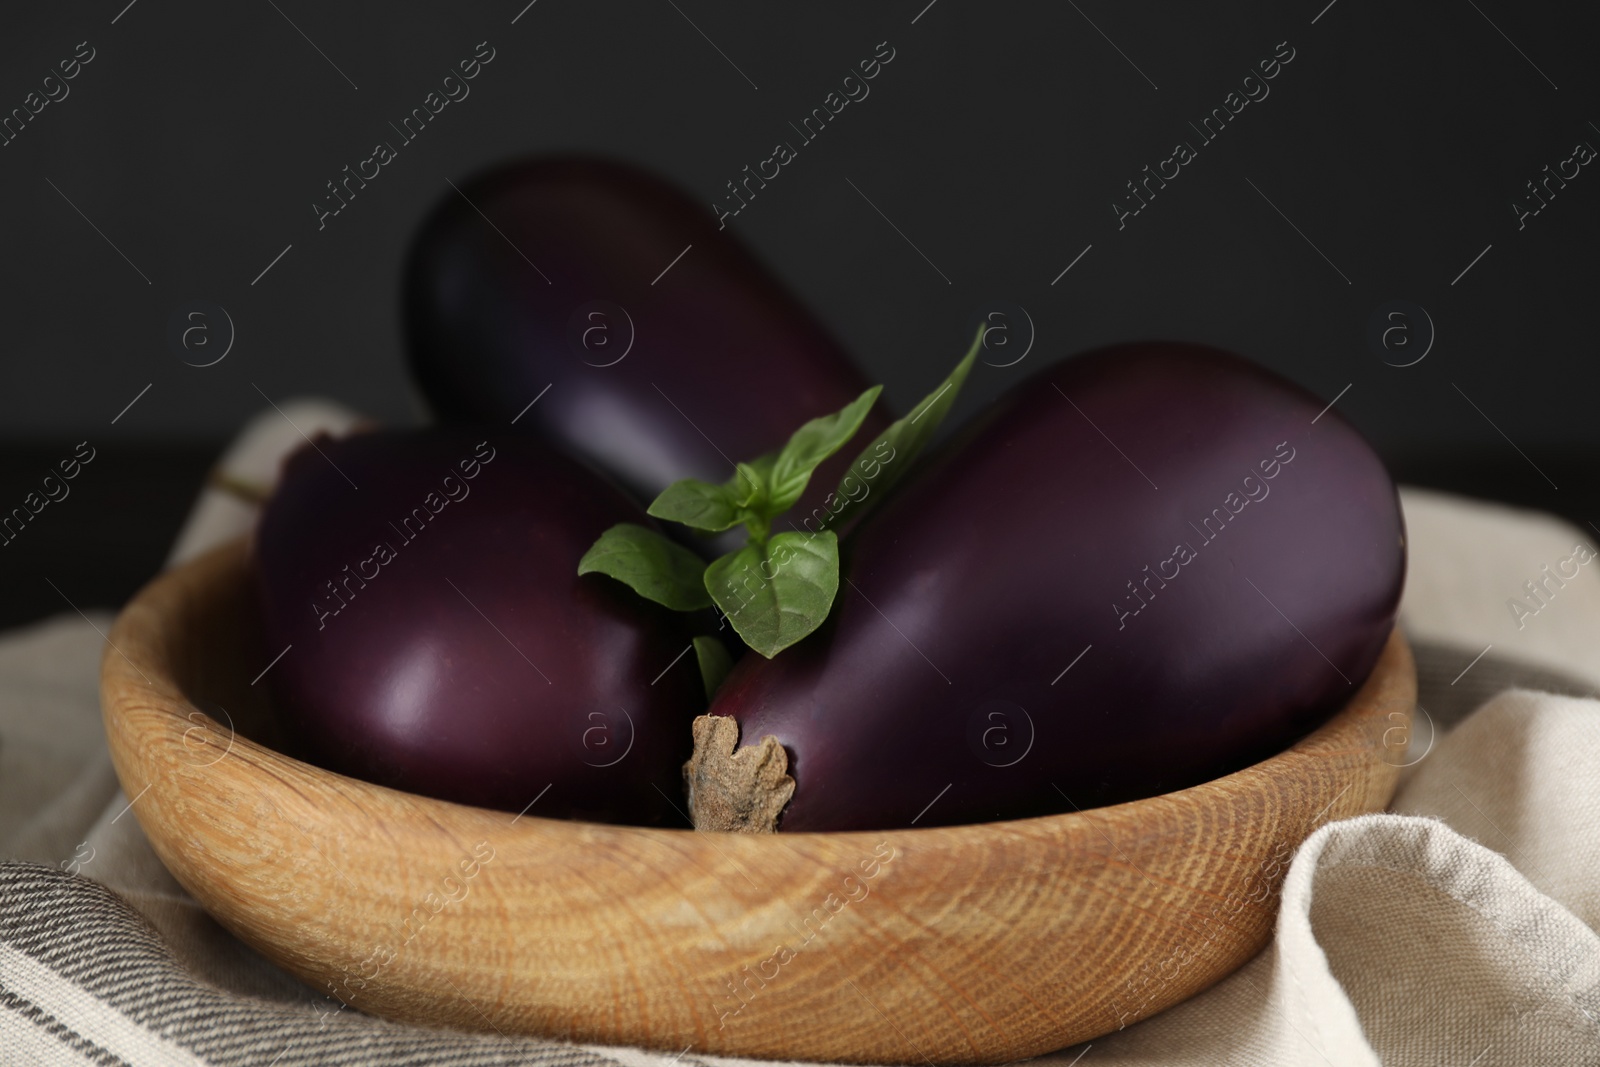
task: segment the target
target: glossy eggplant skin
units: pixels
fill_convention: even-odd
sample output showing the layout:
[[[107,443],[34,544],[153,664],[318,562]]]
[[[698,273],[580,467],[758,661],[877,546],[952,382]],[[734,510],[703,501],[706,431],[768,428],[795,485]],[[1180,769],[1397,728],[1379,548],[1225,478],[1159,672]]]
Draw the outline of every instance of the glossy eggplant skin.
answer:
[[[779,821],[779,831],[855,830],[977,822],[1072,810],[1155,795],[1218,777],[1272,755],[1316,727],[1355,693],[1392,630],[1404,576],[1405,544],[1397,493],[1379,458],[1353,428],[1311,394],[1234,356],[1186,343],[1141,343],[1105,349],[1047,368],[1005,395],[853,534],[838,604],[827,628],[768,662],[747,655],[727,678],[710,711],[739,721],[741,748],[772,734],[787,750],[797,789]]]
[[[295,754],[332,770],[388,786],[467,804],[519,811],[538,798],[532,814],[625,823],[682,825],[677,809],[690,720],[705,701],[692,655],[667,668],[690,641],[683,616],[660,609],[607,577],[576,575],[577,561],[603,530],[618,521],[649,522],[617,487],[535,439],[502,432],[453,427],[366,433],[338,440],[323,438],[291,455],[256,530],[253,547],[268,648],[289,649],[266,675]]]
[[[416,238],[406,267],[405,306],[409,362],[414,377],[439,420],[481,422],[534,431],[613,476],[643,503],[682,477],[721,482],[733,476],[733,465],[777,448],[806,420],[841,409],[870,385],[825,330],[707,210],[662,180],[624,164],[587,158],[537,158],[502,167],[445,195]],[[820,469],[800,507],[807,513],[838,484],[854,451],[847,448]],[[864,443],[892,421],[881,401],[860,431]]]

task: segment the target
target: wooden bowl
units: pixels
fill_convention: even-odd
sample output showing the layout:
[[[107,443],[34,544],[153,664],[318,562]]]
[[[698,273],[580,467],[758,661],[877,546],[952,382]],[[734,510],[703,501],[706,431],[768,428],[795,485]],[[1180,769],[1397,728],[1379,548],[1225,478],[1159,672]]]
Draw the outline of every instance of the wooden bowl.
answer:
[[[1393,792],[1416,685],[1410,652],[1398,632],[1348,708],[1283,754],[1205,785],[1109,808],[989,824],[863,833],[723,835],[520,817],[407,794],[319,769],[257,743],[272,738],[260,673],[277,651],[259,645],[245,544],[235,541],[154,580],[116,621],[101,667],[104,720],[117,773],[159,858],[222,925],[312,986],[367,1012],[411,1022],[730,1055],[872,1063],[997,1063],[1032,1056],[1115,1030],[1193,995],[1247,962],[1270,938],[1281,878],[1298,843],[1322,822],[1383,808]]]

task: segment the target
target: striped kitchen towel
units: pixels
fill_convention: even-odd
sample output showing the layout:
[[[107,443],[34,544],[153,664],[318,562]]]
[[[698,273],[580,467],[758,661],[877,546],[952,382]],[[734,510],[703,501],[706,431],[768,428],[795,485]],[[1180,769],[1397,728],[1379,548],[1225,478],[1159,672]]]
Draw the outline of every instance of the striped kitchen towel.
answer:
[[[621,1067],[620,1061],[565,1042],[434,1030],[393,1024],[358,1012],[236,996],[200,982],[184,970],[143,918],[116,894],[85,877],[32,863],[0,863],[0,1063],[6,1067],[191,1065],[273,1067],[374,1064],[449,1067],[528,1065],[535,1067]]]

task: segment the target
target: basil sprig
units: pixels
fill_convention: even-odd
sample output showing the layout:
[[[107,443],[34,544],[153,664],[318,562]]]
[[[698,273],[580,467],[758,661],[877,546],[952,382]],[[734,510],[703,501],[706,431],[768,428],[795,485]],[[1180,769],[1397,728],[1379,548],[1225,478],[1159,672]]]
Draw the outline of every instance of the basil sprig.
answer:
[[[816,468],[851,441],[882,389],[871,387],[841,411],[808,421],[792,434],[782,449],[736,465],[733,476],[721,485],[689,478],[668,486],[648,508],[649,515],[709,534],[745,526],[746,545],[705,565],[697,555],[655,531],[637,524],[621,523],[605,531],[579,562],[578,574],[598,572],[626,583],[638,594],[674,610],[693,611],[715,605],[749,647],[769,659],[818,629],[828,617],[840,583],[837,527],[903,476],[950,410],[978,354],[984,333],[981,326],[970,350],[940,386],[860,452],[834,492],[793,530],[772,534],[773,523],[802,497]],[[707,674],[708,691],[715,688],[709,674],[726,670],[709,647],[697,650]]]

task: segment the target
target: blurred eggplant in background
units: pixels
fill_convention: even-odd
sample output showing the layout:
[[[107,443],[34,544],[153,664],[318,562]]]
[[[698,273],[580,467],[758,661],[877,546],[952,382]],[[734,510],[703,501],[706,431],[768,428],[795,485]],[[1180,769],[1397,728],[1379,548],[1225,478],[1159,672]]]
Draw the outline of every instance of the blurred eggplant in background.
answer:
[[[870,385],[825,330],[703,206],[644,170],[596,158],[533,158],[479,176],[449,193],[429,217],[411,249],[405,275],[405,310],[411,371],[437,417],[534,431],[612,475],[643,503],[682,477],[721,482],[733,475],[733,463],[778,448],[797,425],[845,406]],[[840,455],[822,468],[801,505],[808,512],[839,482],[849,458]],[[876,435],[891,419],[881,404],[869,414],[865,432]]]

